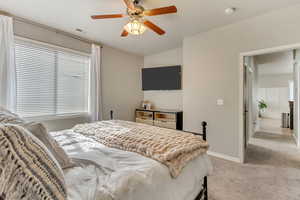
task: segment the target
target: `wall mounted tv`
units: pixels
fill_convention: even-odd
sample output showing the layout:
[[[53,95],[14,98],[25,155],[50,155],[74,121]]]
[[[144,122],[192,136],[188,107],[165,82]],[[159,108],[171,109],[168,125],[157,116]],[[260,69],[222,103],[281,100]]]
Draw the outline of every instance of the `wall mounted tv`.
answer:
[[[165,67],[147,68],[143,68],[142,71],[142,87],[144,91],[151,90],[180,90],[181,88],[181,66],[171,66],[169,67]]]

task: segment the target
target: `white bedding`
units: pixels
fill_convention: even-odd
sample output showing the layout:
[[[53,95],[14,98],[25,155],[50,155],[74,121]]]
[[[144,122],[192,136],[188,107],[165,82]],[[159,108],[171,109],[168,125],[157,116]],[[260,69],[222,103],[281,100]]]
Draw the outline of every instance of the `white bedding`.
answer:
[[[192,161],[185,167],[180,175],[175,179],[171,178],[168,168],[164,165],[154,160],[147,158],[135,153],[110,148],[100,144],[71,130],[64,130],[66,131],[54,132],[51,133],[67,152],[69,156],[75,160],[79,166],[65,170],[65,177],[67,184],[69,199],[74,200],[194,200],[201,187],[203,177],[212,172],[212,166],[207,154],[203,155]]]

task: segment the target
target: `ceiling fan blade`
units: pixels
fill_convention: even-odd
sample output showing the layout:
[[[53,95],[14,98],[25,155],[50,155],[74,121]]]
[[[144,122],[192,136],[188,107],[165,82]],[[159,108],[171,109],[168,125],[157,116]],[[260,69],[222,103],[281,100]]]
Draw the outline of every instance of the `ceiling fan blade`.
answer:
[[[147,20],[145,22],[144,20],[144,25],[158,34],[161,35],[165,34],[165,31],[163,30],[159,27],[151,22]]]
[[[168,6],[170,7],[155,8],[157,9],[148,10],[144,11],[144,15],[149,16],[162,15],[164,14],[177,13],[177,7],[175,6]]]
[[[121,18],[125,16],[126,15],[120,14],[112,14],[108,15],[95,15],[90,17],[93,19],[101,19],[116,18]]]
[[[9,16],[11,16],[11,14],[5,11],[0,10],[0,15]]]
[[[135,8],[134,4],[132,0],[123,0],[127,7],[128,8],[132,10],[136,9]]]
[[[124,29],[121,35],[121,37],[125,37],[128,36],[129,33],[125,30]]]

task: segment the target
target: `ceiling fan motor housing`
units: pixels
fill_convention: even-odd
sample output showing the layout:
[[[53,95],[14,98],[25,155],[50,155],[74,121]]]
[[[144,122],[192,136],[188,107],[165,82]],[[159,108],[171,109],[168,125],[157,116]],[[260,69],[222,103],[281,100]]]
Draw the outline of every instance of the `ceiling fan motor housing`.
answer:
[[[128,9],[127,8],[127,13],[130,17],[135,18],[139,17],[143,17],[144,10],[145,10],[142,6],[138,5],[136,5],[134,10]]]
[[[133,0],[133,2],[136,6],[137,5],[139,4],[141,0]]]

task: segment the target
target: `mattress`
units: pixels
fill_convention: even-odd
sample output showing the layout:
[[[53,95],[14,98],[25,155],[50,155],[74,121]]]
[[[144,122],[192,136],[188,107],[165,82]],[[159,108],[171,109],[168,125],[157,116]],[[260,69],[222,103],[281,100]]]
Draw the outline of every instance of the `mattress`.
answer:
[[[77,166],[64,170],[69,199],[74,200],[149,200],[157,199],[158,200],[194,200],[201,188],[202,181],[204,177],[212,172],[212,166],[209,157],[205,154],[198,157],[192,161],[185,167],[180,175],[175,179],[171,178],[168,168],[164,165],[156,161],[132,152],[124,151],[107,147],[93,140],[71,130],[66,130],[57,132],[50,132],[54,137],[66,151],[69,156],[74,160]]]

